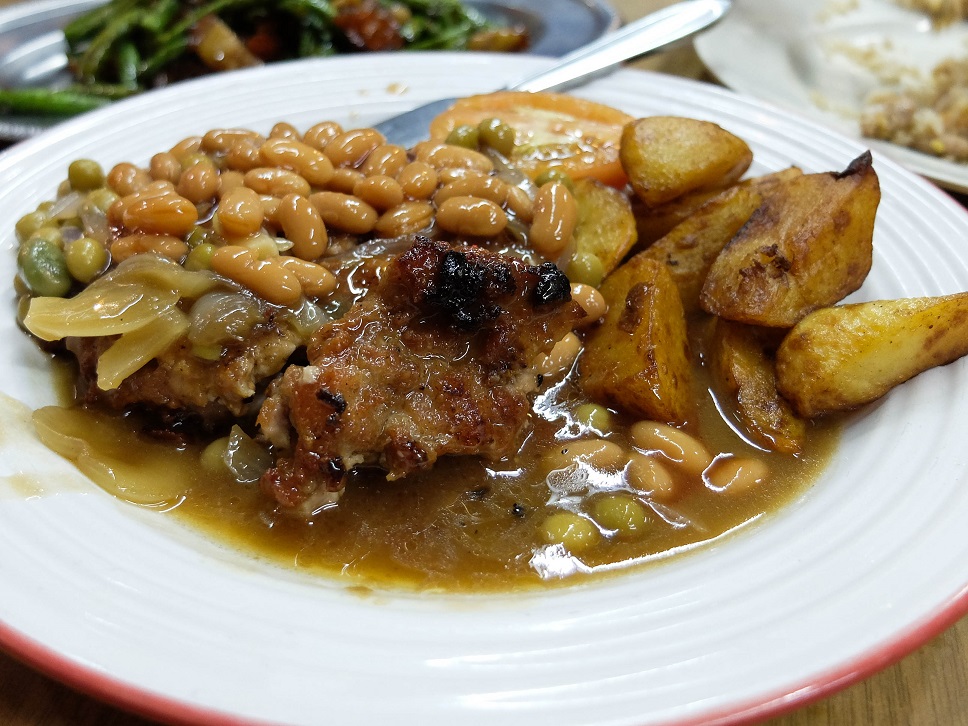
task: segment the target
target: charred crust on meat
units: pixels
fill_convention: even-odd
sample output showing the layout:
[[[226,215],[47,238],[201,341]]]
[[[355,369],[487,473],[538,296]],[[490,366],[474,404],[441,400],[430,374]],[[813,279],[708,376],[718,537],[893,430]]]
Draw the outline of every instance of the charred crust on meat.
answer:
[[[330,425],[337,425],[340,415],[346,410],[347,404],[345,399],[342,394],[338,392],[334,393],[328,390],[322,388],[315,393],[317,399],[333,408],[333,413],[329,415],[327,419]]]
[[[872,165],[873,161],[871,151],[868,150],[850,162],[846,169],[842,172],[833,174],[833,177],[838,180],[846,178],[853,175],[865,173]]]
[[[571,299],[571,291],[570,282],[565,274],[554,264],[550,262],[545,262],[537,268],[538,280],[534,293],[534,304],[543,305],[564,302]]]

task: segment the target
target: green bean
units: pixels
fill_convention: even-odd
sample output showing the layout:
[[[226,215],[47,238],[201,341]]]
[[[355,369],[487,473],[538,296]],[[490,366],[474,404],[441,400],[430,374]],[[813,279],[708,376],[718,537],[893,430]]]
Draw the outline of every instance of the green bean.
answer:
[[[129,41],[120,42],[116,56],[117,74],[120,85],[127,87],[137,87],[139,75],[139,68],[141,61],[141,56],[133,42]]]
[[[56,90],[41,88],[24,88],[22,89],[0,89],[0,108],[10,113],[19,114],[64,115],[74,115],[95,109],[109,102],[105,98],[69,90]]]
[[[172,22],[179,9],[179,4],[178,0],[157,0],[141,19],[140,26],[149,33],[154,34],[158,34],[168,25]]]
[[[115,0],[79,16],[66,25],[63,31],[65,38],[70,46],[92,36],[113,17],[126,10],[137,6],[137,0]]]
[[[97,79],[97,74],[109,56],[109,52],[117,40],[130,31],[139,19],[140,11],[134,9],[113,18],[94,38],[81,57],[78,69],[78,75],[81,80],[93,82]]]

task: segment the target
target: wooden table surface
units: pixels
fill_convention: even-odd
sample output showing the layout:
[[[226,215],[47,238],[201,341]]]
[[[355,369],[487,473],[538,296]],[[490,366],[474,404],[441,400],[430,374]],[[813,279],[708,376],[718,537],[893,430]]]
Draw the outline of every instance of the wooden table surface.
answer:
[[[967,617],[893,666],[840,692],[788,714],[765,722],[769,726],[873,726],[906,725],[968,726],[968,621]],[[153,722],[111,707],[62,685],[23,665],[14,658],[0,652],[0,726],[147,726]],[[689,45],[635,64],[639,67],[708,80],[705,69]],[[625,20],[634,19],[654,9],[670,4],[671,0],[612,0]],[[0,0],[0,5],[14,4],[9,0]]]

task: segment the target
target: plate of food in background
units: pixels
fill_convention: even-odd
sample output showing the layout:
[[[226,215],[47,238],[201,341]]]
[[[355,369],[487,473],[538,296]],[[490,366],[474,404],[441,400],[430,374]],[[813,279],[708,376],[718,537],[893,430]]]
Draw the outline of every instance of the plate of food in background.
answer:
[[[364,0],[284,3],[270,8],[250,1],[195,3],[161,0],[145,4],[119,0],[33,0],[0,10],[0,136],[8,142],[24,138],[70,116],[140,92],[199,75],[294,58],[373,51],[403,50],[464,50],[516,52],[559,57],[618,27],[619,16],[605,1],[558,0],[537,5],[519,0],[445,0],[441,2]]]
[[[965,463],[959,454],[968,386],[961,342],[968,267],[956,247],[968,231],[966,212],[933,185],[828,128],[728,91],[666,76],[625,69],[564,96],[487,93],[547,61],[477,52],[307,59],[188,81],[75,118],[0,154],[0,172],[18,184],[0,191],[9,311],[2,317],[0,481],[0,644],[41,670],[109,701],[157,718],[210,723],[317,723],[321,706],[335,720],[671,723],[738,722],[780,713],[871,674],[941,631],[966,611]],[[366,127],[440,95],[474,94],[441,115],[410,153],[386,143]],[[112,424],[97,412],[129,410]],[[67,349],[80,367],[56,364]]]
[[[968,27],[961,4],[950,2],[919,2],[915,0],[862,0],[852,3],[818,0],[808,3],[740,1],[721,25],[695,41],[698,54],[714,75],[727,86],[822,121],[845,134],[855,136],[947,188],[962,192],[968,190],[968,135],[960,109],[965,104]]]

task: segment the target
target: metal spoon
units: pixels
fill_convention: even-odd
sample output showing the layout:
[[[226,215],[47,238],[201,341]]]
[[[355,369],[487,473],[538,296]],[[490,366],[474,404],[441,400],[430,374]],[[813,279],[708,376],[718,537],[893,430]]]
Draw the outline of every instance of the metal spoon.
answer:
[[[503,90],[536,91],[563,90],[577,86],[610,70],[621,62],[646,55],[669,46],[711,26],[724,17],[731,7],[731,0],[684,0],[646,16],[598,39],[562,57],[552,67],[507,86]],[[455,98],[446,98],[426,104],[376,124],[375,128],[382,132],[390,142],[408,147],[425,138],[430,121],[454,102]]]

